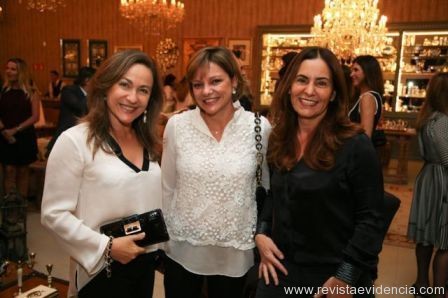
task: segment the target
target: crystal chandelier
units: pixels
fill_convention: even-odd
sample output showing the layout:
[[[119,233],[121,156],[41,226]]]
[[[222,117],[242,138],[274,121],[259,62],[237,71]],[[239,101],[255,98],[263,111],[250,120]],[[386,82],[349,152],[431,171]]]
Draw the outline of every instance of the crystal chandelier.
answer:
[[[378,0],[325,0],[325,6],[322,12],[322,16],[317,14],[314,18],[314,24],[311,30],[313,37],[312,44],[328,48],[334,52],[340,59],[347,63],[353,58],[359,55],[367,55],[380,56],[386,44],[387,39],[386,35],[387,31],[386,24],[387,18],[383,14],[378,21],[379,9],[377,8]]]
[[[161,34],[159,33],[165,23],[168,29],[175,28],[177,24],[182,22],[185,14],[184,5],[180,0],[170,0],[169,4],[166,0],[120,0],[120,12],[122,16],[129,20],[131,24],[145,33],[152,33]]]
[[[65,7],[65,0],[26,0],[26,5],[27,9],[34,9],[40,12],[51,11],[51,12],[55,12],[58,7]],[[18,1],[21,3],[22,1],[23,0]]]

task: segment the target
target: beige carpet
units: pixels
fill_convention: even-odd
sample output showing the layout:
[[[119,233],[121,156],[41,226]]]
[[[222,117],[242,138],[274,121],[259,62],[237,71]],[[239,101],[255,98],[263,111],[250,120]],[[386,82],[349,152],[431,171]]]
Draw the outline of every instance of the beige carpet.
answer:
[[[399,246],[409,247],[413,247],[413,242],[409,241],[406,236],[407,232],[408,223],[410,208],[412,200],[412,194],[413,188],[407,185],[403,185],[385,184],[385,191],[389,192],[399,198],[401,202],[400,207],[395,216],[391,224],[385,239],[384,242],[387,244]]]
[[[389,184],[385,184],[385,190],[393,194],[399,198],[401,202],[400,207],[395,216],[392,222],[386,237],[385,242],[387,244],[404,247],[413,247],[414,244],[406,238],[410,209],[412,202],[413,190],[416,177],[423,165],[423,161],[408,161],[408,183],[405,185]],[[391,168],[396,167],[396,160],[392,160],[390,166]]]

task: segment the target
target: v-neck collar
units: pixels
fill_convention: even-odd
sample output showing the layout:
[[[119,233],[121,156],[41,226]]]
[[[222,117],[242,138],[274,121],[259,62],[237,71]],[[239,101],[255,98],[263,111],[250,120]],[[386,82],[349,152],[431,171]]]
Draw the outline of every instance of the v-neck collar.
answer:
[[[192,123],[194,127],[203,133],[216,140],[210,131],[207,125],[201,115],[199,107],[196,107],[195,109],[191,111],[192,113]],[[222,136],[224,136],[224,133],[230,125],[234,125],[232,124],[239,119],[240,116],[244,109],[238,104],[240,103],[233,103],[233,105],[235,109],[234,115],[233,116],[227,124],[223,132]],[[219,143],[221,142],[223,138],[222,137],[220,142],[216,141]]]
[[[125,157],[119,145],[114,138],[110,135],[109,135],[107,140],[108,144],[113,151],[116,156],[123,162],[137,173],[141,172],[142,171],[148,171],[150,162],[146,148],[143,148],[143,162],[142,169],[139,168]]]

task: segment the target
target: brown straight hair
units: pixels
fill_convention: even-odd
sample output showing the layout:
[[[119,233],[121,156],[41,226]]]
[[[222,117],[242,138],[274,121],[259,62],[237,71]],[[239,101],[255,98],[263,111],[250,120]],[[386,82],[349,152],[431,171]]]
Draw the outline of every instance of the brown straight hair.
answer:
[[[433,113],[433,112],[437,111],[448,115],[448,73],[444,72],[435,74],[431,79],[428,85],[426,94],[426,98],[417,119],[416,127],[419,130],[425,125],[427,121]]]
[[[88,95],[88,101],[89,111],[87,115],[83,120],[88,123],[89,130],[87,142],[93,144],[93,154],[95,154],[100,147],[104,152],[113,153],[106,145],[108,136],[109,138],[110,122],[108,108],[105,100],[109,91],[114,84],[118,82],[131,67],[136,64],[140,64],[145,66],[151,70],[153,78],[153,84],[148,105],[146,109],[147,113],[147,119],[146,124],[143,120],[143,114],[133,121],[132,125],[139,141],[148,152],[153,160],[159,160],[160,156],[159,147],[160,141],[157,132],[157,125],[163,99],[162,89],[160,79],[155,62],[143,52],[132,50],[118,52],[103,62],[91,80]]]

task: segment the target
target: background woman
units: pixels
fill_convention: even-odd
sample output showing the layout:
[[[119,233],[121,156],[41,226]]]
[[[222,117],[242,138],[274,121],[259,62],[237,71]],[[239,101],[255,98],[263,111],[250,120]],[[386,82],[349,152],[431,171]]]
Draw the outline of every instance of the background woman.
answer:
[[[171,238],[166,247],[167,259],[165,263],[165,292],[167,298],[199,298],[204,280],[207,279],[208,298],[225,297],[241,297],[245,280],[244,276],[253,264],[253,235],[256,219],[255,187],[256,151],[254,114],[243,109],[238,102],[244,87],[244,81],[241,76],[237,63],[229,50],[221,47],[208,47],[197,52],[189,63],[186,74],[192,96],[197,104],[197,108],[171,117],[166,126],[164,137],[164,148],[162,161],[164,208],[169,232]],[[265,151],[270,126],[266,119],[262,118],[261,131]],[[268,186],[268,169],[264,163],[263,184]]]
[[[6,194],[15,190],[24,198],[28,197],[29,175],[29,170],[28,165],[37,160],[37,143],[34,125],[39,119],[39,108],[40,98],[36,89],[32,87],[29,73],[27,65],[24,60],[17,58],[8,59],[5,72],[5,82],[0,93],[0,128],[1,132],[0,141],[0,160],[3,167],[3,189]]]
[[[72,290],[75,286],[79,292],[78,297],[152,297],[155,264],[157,257],[157,246],[140,247],[134,242],[143,239],[144,233],[111,239],[98,231],[101,225],[135,214],[139,214],[161,207],[162,196],[160,167],[157,162],[159,155],[155,148],[158,142],[156,128],[156,123],[163,99],[162,91],[155,63],[145,54],[138,51],[123,51],[115,54],[103,63],[91,81],[89,96],[89,111],[84,122],[63,132],[55,144],[48,160],[42,206],[42,223],[53,231],[64,249],[72,256],[70,285]]]
[[[418,137],[421,154],[425,163],[416,179],[408,229],[408,237],[416,242],[417,278],[414,286],[420,293],[420,287],[429,287],[429,269],[434,247],[438,248],[433,261],[433,269],[434,287],[444,287],[448,279],[448,206],[446,201],[448,197],[448,73],[439,73],[434,75],[429,84],[425,101],[417,121]],[[429,295],[419,295],[424,297]]]
[[[272,105],[274,124],[269,142],[268,160],[273,171],[271,177],[271,199],[267,201],[260,218],[255,240],[261,256],[260,275],[263,279],[258,284],[257,297],[289,297],[284,290],[284,286],[313,287],[315,291],[322,286],[329,288],[352,286],[370,286],[376,272],[377,257],[382,245],[381,210],[383,202],[383,187],[381,171],[373,146],[367,136],[347,118],[347,94],[343,71],[335,55],[327,49],[313,47],[304,49],[292,62],[280,83]],[[351,295],[334,295],[329,293],[325,297],[351,297]],[[310,293],[299,297],[311,297]],[[318,293],[315,297],[324,297]]]
[[[354,97],[358,99],[351,109],[349,113],[350,120],[356,123],[360,123],[366,134],[371,138],[381,117],[382,111],[382,96],[384,93],[384,82],[380,65],[375,57],[368,55],[363,55],[355,58],[353,62],[350,75],[352,80],[352,84],[354,88]]]
[[[168,114],[174,112],[177,101],[176,82],[176,78],[173,74],[169,74],[165,76],[163,86],[164,98],[163,113],[167,113]]]

